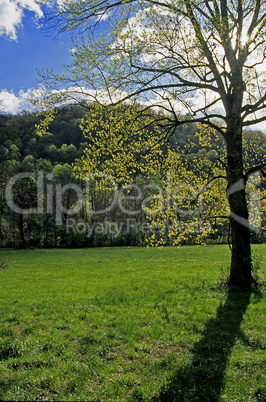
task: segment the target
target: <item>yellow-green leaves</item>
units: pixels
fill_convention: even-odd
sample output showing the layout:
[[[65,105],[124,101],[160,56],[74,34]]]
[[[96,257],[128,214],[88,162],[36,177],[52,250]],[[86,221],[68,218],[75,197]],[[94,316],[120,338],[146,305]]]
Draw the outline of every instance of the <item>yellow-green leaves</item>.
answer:
[[[202,154],[189,159],[185,156],[190,149],[181,150],[177,148],[173,149],[166,144],[164,138],[164,129],[155,122],[158,115],[153,114],[140,117],[141,107],[131,107],[127,105],[122,105],[115,107],[104,107],[94,104],[81,124],[81,128],[90,145],[85,151],[82,161],[75,168],[75,174],[85,180],[89,178],[94,198],[101,197],[110,201],[113,190],[122,189],[122,198],[130,200],[132,192],[141,206],[138,213],[145,218],[145,224],[148,228],[146,236],[147,245],[160,246],[166,244],[182,244],[188,242],[200,244],[211,234],[215,233],[224,223],[228,214],[226,199],[226,184],[224,178],[224,167],[220,167]],[[216,133],[199,130],[203,140]]]
[[[38,125],[36,125],[36,130],[37,134],[41,136],[47,132],[47,130],[52,122],[54,120],[57,113],[55,109],[51,109],[43,113],[38,114],[42,117],[43,117]]]
[[[91,172],[100,171],[112,176],[115,176],[117,181],[125,183],[132,181],[138,171],[145,175],[154,174],[160,163],[159,159],[162,158],[163,154],[160,144],[160,133],[158,128],[153,123],[153,118],[148,117],[138,120],[139,111],[137,108],[121,106],[106,108],[99,105],[94,105],[88,113],[86,118],[81,122],[81,128],[84,134],[89,140],[90,148],[86,150],[81,174],[84,176],[84,172]]]

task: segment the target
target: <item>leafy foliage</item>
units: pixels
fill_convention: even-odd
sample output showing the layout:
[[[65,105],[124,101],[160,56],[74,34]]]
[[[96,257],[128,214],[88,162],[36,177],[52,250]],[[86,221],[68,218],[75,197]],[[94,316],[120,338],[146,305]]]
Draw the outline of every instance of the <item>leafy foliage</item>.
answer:
[[[56,111],[57,118],[50,124],[48,132],[39,136],[36,131],[40,116],[29,114],[3,117],[6,126],[13,127],[17,135],[11,139],[7,132],[2,132],[0,149],[1,157],[1,246],[40,247],[56,246],[75,247],[148,244],[160,246],[166,244],[191,244],[209,242],[228,242],[228,209],[225,196],[225,173],[226,153],[224,140],[220,134],[204,125],[181,126],[172,133],[167,147],[161,139],[161,127],[156,115],[149,112],[137,119],[143,111],[141,107],[125,107],[105,108],[95,104],[87,108],[71,107]],[[62,188],[69,183],[75,183],[86,193],[86,175],[91,173],[96,176],[90,177],[90,205],[84,204],[80,212],[73,216],[81,231],[66,232],[66,214],[63,218],[62,226],[55,224],[55,205],[49,206],[52,201],[44,200],[44,214],[25,216],[12,213],[6,205],[4,189],[11,177],[21,172],[36,173],[42,171],[45,179],[44,197],[50,185],[54,192],[58,184]],[[262,176],[258,183],[248,181],[249,204],[255,211],[252,215],[253,241],[262,242],[264,238],[265,212],[265,186]],[[244,138],[243,157],[247,171],[255,164],[261,164],[266,148],[263,134],[259,132],[246,132]],[[23,208],[36,207],[36,177],[19,181],[14,188],[14,201]],[[120,193],[120,200],[112,210],[103,214],[91,214],[90,210],[103,210],[112,204],[114,188],[112,182],[105,176],[100,177],[95,174],[109,175],[115,182]],[[75,205],[76,199],[73,193],[66,191],[62,203],[68,209]],[[262,199],[259,216],[258,209],[258,195]],[[139,199],[139,193],[135,186],[141,190],[142,195]]]

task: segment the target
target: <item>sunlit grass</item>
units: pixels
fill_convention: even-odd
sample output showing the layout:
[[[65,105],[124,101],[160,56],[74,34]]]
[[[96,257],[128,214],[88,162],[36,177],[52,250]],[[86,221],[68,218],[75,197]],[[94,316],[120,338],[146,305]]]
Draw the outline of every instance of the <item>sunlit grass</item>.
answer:
[[[0,400],[29,400],[138,401],[163,400],[212,401],[216,400],[227,401],[263,401],[265,397],[265,379],[263,367],[265,356],[265,300],[262,292],[252,294],[250,300],[240,299],[241,295],[228,297],[226,289],[218,285],[221,275],[221,268],[228,266],[229,252],[227,246],[165,248],[161,250],[141,248],[127,248],[72,250],[0,250],[0,258],[9,265],[0,271]],[[256,246],[263,267],[266,261],[266,245]],[[200,378],[206,383],[204,387],[199,385]],[[224,338],[225,346],[219,347]],[[209,358],[208,364],[201,364]]]

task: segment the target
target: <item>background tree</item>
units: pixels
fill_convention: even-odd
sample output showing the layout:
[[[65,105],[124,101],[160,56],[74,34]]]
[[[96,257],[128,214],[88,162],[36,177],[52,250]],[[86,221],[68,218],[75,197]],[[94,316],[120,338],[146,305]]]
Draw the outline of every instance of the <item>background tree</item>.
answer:
[[[227,157],[226,162],[227,194],[231,212],[230,217],[232,236],[232,252],[230,276],[230,285],[250,289],[252,280],[252,266],[247,202],[245,190],[248,172],[244,172],[242,154],[243,128],[265,121],[266,94],[265,89],[265,64],[266,50],[265,46],[266,2],[259,0],[213,0],[209,1],[197,0],[174,0],[170,2],[149,0],[138,1],[134,0],[118,1],[106,0],[62,2],[54,14],[48,18],[58,30],[79,30],[73,41],[73,61],[62,77],[56,77],[51,73],[45,75],[45,81],[53,90],[56,82],[61,89],[63,85],[72,90],[54,93],[54,102],[62,101],[69,97],[76,100],[89,96],[102,103],[131,100],[142,102],[145,106],[143,113],[149,113],[150,108],[161,109],[164,113],[160,118],[160,122],[165,131],[165,139],[169,138],[177,126],[190,123],[203,123],[216,130],[222,135],[226,144]],[[98,35],[95,29],[102,21],[107,27],[106,33]]]

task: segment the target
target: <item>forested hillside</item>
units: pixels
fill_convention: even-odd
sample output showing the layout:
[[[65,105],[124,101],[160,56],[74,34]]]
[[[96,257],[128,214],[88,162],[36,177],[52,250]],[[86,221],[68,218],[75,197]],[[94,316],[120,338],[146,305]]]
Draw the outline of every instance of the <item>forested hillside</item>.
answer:
[[[24,113],[14,116],[0,115],[0,212],[0,247],[75,247],[146,244],[149,230],[143,229],[146,224],[146,218],[141,211],[135,215],[137,197],[134,202],[127,201],[127,210],[132,212],[129,217],[116,207],[107,209],[113,199],[105,191],[93,188],[90,194],[90,199],[86,199],[83,206],[77,207],[77,187],[85,194],[86,182],[73,170],[84,165],[83,158],[85,149],[92,161],[93,138],[97,133],[84,137],[80,125],[88,109],[73,106],[60,110],[46,133],[41,136],[37,133],[36,126],[41,119],[37,114]],[[207,180],[211,178],[213,168],[221,166],[225,163],[225,153],[223,141],[218,136],[215,147],[203,141],[198,133],[200,129],[195,125],[178,128],[169,140],[169,146],[173,154],[181,155],[186,164],[186,169]],[[246,145],[243,151],[248,170],[250,161],[261,164],[266,153],[266,140],[263,132],[245,132]],[[228,240],[228,224],[226,219],[216,227],[214,220],[212,223],[214,230],[208,234],[206,241],[224,242]],[[146,177],[140,172],[135,177],[135,181],[140,187],[148,183]],[[106,210],[104,213],[89,213],[86,204],[97,205],[96,211]],[[150,179],[153,184],[161,185],[162,175],[158,173]],[[256,231],[252,238],[257,241],[263,241],[263,231]],[[194,243],[196,236],[192,234],[182,241],[186,243]],[[152,196],[151,192],[146,192],[145,197]],[[21,210],[15,211],[12,204]],[[71,208],[77,208],[74,214]],[[5,191],[9,185],[10,192]],[[28,213],[20,213],[27,209]]]

